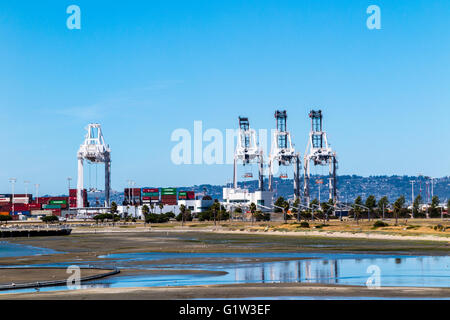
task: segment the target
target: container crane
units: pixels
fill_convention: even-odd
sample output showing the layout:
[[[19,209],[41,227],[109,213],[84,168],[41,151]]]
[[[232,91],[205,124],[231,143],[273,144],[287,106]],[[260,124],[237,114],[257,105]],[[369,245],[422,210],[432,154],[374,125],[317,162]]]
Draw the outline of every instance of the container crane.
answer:
[[[239,117],[239,131],[237,144],[234,157],[234,164],[233,185],[236,190],[238,186],[237,175],[237,165],[240,160],[244,166],[255,162],[258,163],[259,171],[259,190],[263,191],[264,188],[263,183],[263,154],[262,149],[258,146],[256,136],[256,131],[250,128],[249,119],[245,117]],[[253,173],[248,173],[243,176],[247,178],[253,177]]]
[[[110,203],[110,189],[111,167],[111,151],[108,145],[105,143],[100,124],[93,123],[86,126],[87,133],[83,144],[81,145],[77,155],[78,163],[77,199],[77,208],[83,208],[84,170],[84,159],[93,163],[104,163],[105,167],[105,207],[109,207]]]
[[[294,170],[294,198],[296,199],[300,198],[300,182],[299,178],[300,164],[300,154],[296,152],[292,144],[290,132],[287,129],[287,111],[275,111],[275,116],[277,129],[273,131],[271,151],[269,158],[269,191],[273,191],[273,167],[276,162],[280,166],[293,166]],[[283,179],[286,175],[282,175]]]
[[[307,206],[310,206],[310,164],[312,161],[314,166],[324,166],[329,165],[329,198],[335,205],[337,202],[337,180],[336,176],[337,166],[337,157],[335,152],[329,147],[326,133],[323,129],[323,116],[321,110],[316,111],[312,110],[309,115],[311,119],[312,128],[309,135],[309,139],[304,158],[304,195]]]

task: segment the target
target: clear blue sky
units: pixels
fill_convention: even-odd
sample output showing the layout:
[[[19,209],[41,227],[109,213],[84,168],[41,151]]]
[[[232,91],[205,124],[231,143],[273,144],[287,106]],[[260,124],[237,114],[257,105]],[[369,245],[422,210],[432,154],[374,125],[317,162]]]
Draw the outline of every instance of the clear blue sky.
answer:
[[[161,186],[222,183],[231,178],[232,167],[228,165],[204,165],[174,166],[170,160],[170,151],[175,144],[169,140],[175,128],[193,129],[193,120],[202,120],[205,128],[235,128],[239,114],[248,116],[253,127],[271,129],[274,125],[273,112],[277,108],[287,109],[294,142],[303,157],[309,129],[308,111],[316,106],[325,112],[325,128],[340,159],[339,174],[375,175],[380,174],[423,174],[437,177],[450,175],[449,121],[450,115],[450,6],[449,0],[433,1],[311,1],[169,1],[1,1],[0,8],[0,96],[2,151],[0,162],[0,192],[9,192],[8,177],[18,178],[17,191],[24,191],[23,180],[41,184],[41,193],[61,193],[66,191],[67,177],[77,178],[76,153],[85,133],[84,128],[88,122],[100,122],[112,151],[112,188],[118,190],[126,186],[126,179],[133,179],[141,186]],[[82,13],[82,30],[66,29],[66,7],[72,4],[80,5]],[[374,3],[381,8],[382,30],[368,30],[366,8]]]

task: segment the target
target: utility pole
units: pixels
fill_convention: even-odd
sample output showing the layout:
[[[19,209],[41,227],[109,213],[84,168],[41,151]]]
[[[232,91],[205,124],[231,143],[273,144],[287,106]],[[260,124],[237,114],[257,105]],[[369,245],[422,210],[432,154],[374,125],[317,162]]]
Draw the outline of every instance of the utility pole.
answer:
[[[14,205],[15,201],[14,200],[14,187],[17,180],[16,178],[10,178],[9,181],[12,185],[12,212],[14,215]]]
[[[39,203],[39,186],[40,186],[39,184],[35,184],[36,192],[36,202]]]
[[[414,185],[415,181],[410,181],[410,182],[412,186],[412,218],[414,218]]]
[[[24,181],[25,187],[26,198],[27,196],[28,198],[28,184],[31,182],[26,180]]]

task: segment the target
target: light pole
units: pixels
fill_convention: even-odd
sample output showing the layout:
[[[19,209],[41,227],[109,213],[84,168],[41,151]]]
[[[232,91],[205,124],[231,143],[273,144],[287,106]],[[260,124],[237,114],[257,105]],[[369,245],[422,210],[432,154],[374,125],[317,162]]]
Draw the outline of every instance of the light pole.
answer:
[[[25,188],[25,192],[27,199],[28,197],[28,184],[31,182],[26,180],[24,182]]]
[[[40,186],[39,184],[35,184],[36,192],[36,202],[39,203],[39,186]]]
[[[14,202],[15,204],[14,197],[14,187],[17,180],[16,178],[10,178],[9,181],[11,183],[12,189],[12,212],[14,215]]]

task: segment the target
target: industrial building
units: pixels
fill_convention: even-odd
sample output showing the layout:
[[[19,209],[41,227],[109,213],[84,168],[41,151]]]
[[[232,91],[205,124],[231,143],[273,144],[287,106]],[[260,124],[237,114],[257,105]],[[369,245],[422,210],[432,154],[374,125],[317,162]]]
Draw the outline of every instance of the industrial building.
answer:
[[[233,188],[223,188],[223,205],[228,208],[233,207],[249,207],[251,203],[256,204],[259,210],[266,211],[271,211],[273,200],[274,193],[270,191],[259,191],[251,192],[247,189]]]

